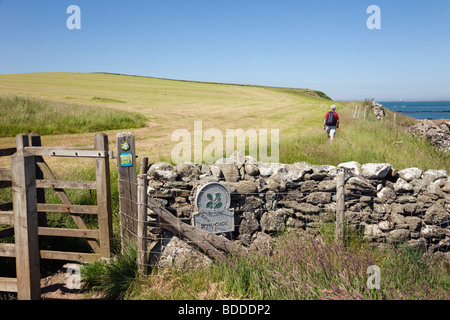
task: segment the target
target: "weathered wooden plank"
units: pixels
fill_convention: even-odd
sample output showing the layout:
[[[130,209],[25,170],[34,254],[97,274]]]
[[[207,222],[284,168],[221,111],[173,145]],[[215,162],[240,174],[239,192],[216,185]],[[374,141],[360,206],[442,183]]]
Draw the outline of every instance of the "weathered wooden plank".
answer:
[[[17,289],[19,300],[40,300],[40,264],[38,234],[38,221],[36,197],[35,176],[35,157],[23,149],[16,152],[11,158],[13,184],[14,224],[15,232],[16,258]],[[21,138],[18,135],[17,139]]]
[[[10,278],[0,277],[0,291],[3,292],[17,292],[17,279],[15,278]]]
[[[11,169],[7,168],[0,168],[0,181],[11,181],[11,177],[12,177],[11,173]]]
[[[140,274],[145,275],[147,268],[147,240],[143,238],[147,237],[147,225],[144,223],[147,222],[147,201],[148,197],[147,192],[147,185],[148,183],[147,174],[140,174],[138,177],[138,216],[137,237],[137,241],[138,255],[137,259],[138,269]],[[145,162],[146,158],[142,158],[141,164]]]
[[[336,189],[336,230],[335,239],[336,243],[344,245],[345,236],[344,233],[344,220],[345,202],[344,198],[345,194],[345,188],[344,171],[338,170],[337,174]]]
[[[51,212],[66,213],[65,212],[72,214],[98,214],[98,206],[78,205],[55,204],[37,204],[37,207],[39,211]],[[79,229],[88,229],[87,227],[85,228],[83,227]]]
[[[41,140],[39,135],[35,133],[30,133],[29,135],[25,134],[20,134],[16,136],[16,147],[17,151],[18,151],[30,146],[41,146]],[[45,190],[41,189],[36,189],[36,197],[37,203],[45,203]],[[47,226],[46,212],[38,212],[38,226]],[[35,165],[35,179],[43,179],[43,174],[39,167]],[[44,161],[42,157],[35,157],[35,162],[40,162]]]
[[[51,251],[49,250],[41,250],[40,253],[42,259],[57,260],[75,261],[84,262],[94,262],[99,260],[100,258],[100,254],[85,253],[71,252]]]
[[[59,180],[37,180],[35,185],[39,188],[43,188],[64,189],[89,189],[91,190],[96,189],[97,185],[96,181],[79,181]]]
[[[84,149],[57,148],[59,147],[27,147],[27,151],[36,156],[43,156],[64,157],[87,158],[104,158],[109,157],[109,153],[102,150]]]
[[[13,225],[14,223],[14,213],[11,211],[0,211],[0,225]]]
[[[116,138],[117,149],[118,185],[118,189],[120,202],[119,207],[120,212],[121,240],[134,239],[137,234],[137,227],[136,223],[137,217],[137,190],[136,177],[137,179],[135,158],[136,154],[135,147],[135,138],[133,133],[129,132],[124,132],[120,133],[117,133]],[[132,166],[123,166],[121,163],[121,153],[132,153]],[[129,148],[125,151],[122,147],[125,142]]]
[[[45,180],[58,180],[51,170],[48,166],[46,162],[38,162],[37,164],[44,174]],[[70,199],[66,193],[63,189],[55,189],[56,194],[63,204],[68,205],[73,205]],[[87,225],[86,225],[81,217],[75,214],[70,215],[79,229],[88,229]],[[99,253],[100,249],[99,244],[94,240],[88,240],[89,244],[95,253]]]
[[[15,147],[13,148],[6,148],[0,149],[0,157],[10,156],[14,154],[16,152],[16,148]]]
[[[16,255],[15,248],[15,244],[0,243],[0,257],[15,257]]]
[[[29,146],[29,138],[27,134],[20,134],[16,135],[16,150],[18,151],[24,148]]]
[[[109,158],[100,158],[95,160],[97,193],[98,221],[100,236],[99,234],[100,250],[100,255],[105,258],[109,258],[113,250],[113,240],[112,217],[111,190],[110,181],[110,173]],[[108,136],[104,133],[100,133],[95,136],[94,145],[95,149],[102,150],[108,155]]]
[[[87,238],[94,239],[99,237],[99,231],[97,230],[85,229],[75,229],[57,228],[43,227],[39,227],[38,230],[38,234],[41,236],[51,236],[64,237],[68,237]]]

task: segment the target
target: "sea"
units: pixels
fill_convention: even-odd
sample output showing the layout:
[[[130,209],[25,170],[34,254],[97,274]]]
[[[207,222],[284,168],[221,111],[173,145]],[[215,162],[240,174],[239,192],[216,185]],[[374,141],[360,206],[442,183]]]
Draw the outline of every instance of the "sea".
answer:
[[[389,101],[381,102],[376,101],[389,110],[398,112],[413,118],[420,119],[450,119],[450,101]]]

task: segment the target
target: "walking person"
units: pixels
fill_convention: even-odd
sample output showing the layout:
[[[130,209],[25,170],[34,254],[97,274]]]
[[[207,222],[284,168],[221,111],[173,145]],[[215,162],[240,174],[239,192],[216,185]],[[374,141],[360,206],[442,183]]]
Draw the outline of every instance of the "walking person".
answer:
[[[324,122],[324,130],[326,130],[328,137],[330,139],[330,143],[334,139],[336,132],[339,127],[339,117],[337,113],[335,112],[336,108],[336,105],[332,105],[330,109],[332,109],[325,115]]]

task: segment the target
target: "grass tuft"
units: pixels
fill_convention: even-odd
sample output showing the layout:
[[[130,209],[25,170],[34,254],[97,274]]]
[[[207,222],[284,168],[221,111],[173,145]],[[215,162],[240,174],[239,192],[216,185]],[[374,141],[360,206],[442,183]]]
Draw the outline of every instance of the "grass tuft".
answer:
[[[330,241],[325,241],[320,237],[313,238],[287,233],[277,238],[272,255],[268,256],[256,252],[251,255],[231,257],[227,262],[216,265],[214,276],[216,281],[224,281],[227,290],[250,299],[291,300],[322,299],[449,299],[448,276],[442,268],[437,258],[406,246],[380,248],[358,240],[345,248]],[[368,277],[367,268],[375,264],[381,269],[381,289],[368,289],[367,283]]]
[[[4,95],[0,97],[0,121],[2,124],[0,127],[0,137],[11,137],[21,133],[37,132],[41,135],[66,134],[71,134],[89,132],[98,132],[108,130],[136,128],[145,127],[146,118],[142,114],[94,106],[86,106],[56,102],[15,95]]]
[[[106,299],[125,299],[134,285],[138,278],[137,253],[137,249],[134,245],[129,245],[124,248],[123,252],[116,255],[108,262],[96,262],[83,265],[81,268],[82,288],[85,290],[90,290],[96,292],[101,292]]]

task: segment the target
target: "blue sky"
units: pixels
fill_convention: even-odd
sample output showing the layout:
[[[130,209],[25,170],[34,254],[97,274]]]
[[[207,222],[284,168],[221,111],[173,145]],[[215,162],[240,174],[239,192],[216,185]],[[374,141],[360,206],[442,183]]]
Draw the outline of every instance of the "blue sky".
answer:
[[[39,72],[109,72],[177,79],[305,88],[320,90],[337,100],[373,98],[379,101],[396,99],[411,100],[450,100],[450,0],[415,1],[411,0],[318,0],[314,1],[292,0],[183,0],[110,1],[100,0],[0,0],[0,74]],[[366,25],[368,6],[375,4],[381,8],[381,30],[369,30]],[[73,4],[81,8],[81,30],[69,30],[65,24],[70,15],[65,10]]]

